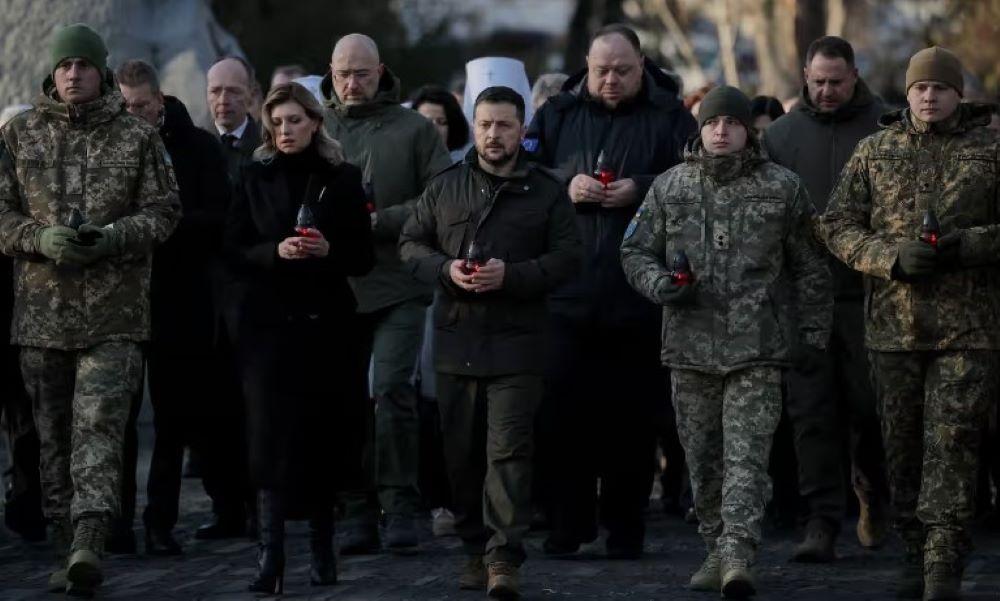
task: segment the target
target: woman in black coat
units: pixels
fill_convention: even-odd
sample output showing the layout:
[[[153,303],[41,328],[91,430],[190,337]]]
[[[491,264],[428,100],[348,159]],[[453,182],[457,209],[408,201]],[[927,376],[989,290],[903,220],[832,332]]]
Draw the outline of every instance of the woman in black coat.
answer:
[[[250,476],[257,491],[259,520],[258,575],[249,588],[256,592],[280,593],[283,587],[285,518],[309,518],[312,557],[311,584],[335,584],[336,570],[333,548],[333,509],[337,467],[344,462],[362,461],[338,452],[338,406],[351,402],[346,396],[363,394],[364,384],[353,362],[359,342],[353,333],[354,299],[346,277],[365,275],[375,264],[370,219],[365,208],[360,170],[344,162],[340,146],[324,131],[322,107],[302,85],[292,83],[277,86],[268,94],[262,110],[263,142],[243,171],[228,218],[225,237],[225,252],[236,276],[231,296],[240,315],[239,358],[247,409]]]

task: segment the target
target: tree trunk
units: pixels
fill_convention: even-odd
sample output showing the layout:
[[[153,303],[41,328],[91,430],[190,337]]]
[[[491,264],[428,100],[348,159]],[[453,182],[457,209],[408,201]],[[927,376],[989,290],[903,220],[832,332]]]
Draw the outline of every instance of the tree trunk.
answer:
[[[797,94],[801,82],[799,50],[796,41],[796,30],[797,4],[796,0],[750,0],[745,6],[751,25],[756,52],[760,79],[758,94],[772,95],[782,100],[792,97]]]

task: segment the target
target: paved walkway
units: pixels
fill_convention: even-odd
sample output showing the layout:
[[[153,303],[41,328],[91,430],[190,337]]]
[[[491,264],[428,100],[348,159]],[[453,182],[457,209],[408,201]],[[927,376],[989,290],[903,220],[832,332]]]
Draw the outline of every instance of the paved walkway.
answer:
[[[712,594],[686,592],[684,585],[702,558],[702,548],[694,528],[677,518],[651,514],[646,556],[641,561],[609,561],[603,557],[600,541],[582,550],[576,558],[558,560],[546,559],[541,552],[542,534],[533,534],[528,541],[528,560],[522,571],[522,588],[525,600],[705,600],[718,598]],[[196,526],[209,518],[209,504],[197,480],[185,480],[179,537],[187,553],[181,558],[153,558],[140,555],[110,557],[105,565],[106,580],[98,598],[117,599],[193,599],[218,600],[254,599],[244,590],[254,571],[254,545],[249,541],[203,542],[190,539]],[[388,554],[340,558],[340,585],[315,589],[308,585],[308,550],[304,523],[292,521],[289,525],[289,554],[285,584],[286,598],[373,601],[475,600],[485,595],[457,590],[456,580],[463,558],[457,538],[435,539],[428,537],[419,555],[399,558]],[[839,561],[826,567],[787,563],[795,542],[789,534],[768,533],[757,568],[762,600],[834,600],[891,599],[899,547],[894,543],[877,552],[864,552],[853,538],[853,524],[846,524],[838,547]],[[53,600],[61,596],[43,592],[50,569],[47,545],[26,545],[0,533],[0,600]],[[963,588],[969,600],[1000,599],[1000,533],[977,532],[977,550],[965,575]],[[148,453],[140,458],[140,465],[148,466]],[[144,506],[144,495],[140,492],[139,507]]]

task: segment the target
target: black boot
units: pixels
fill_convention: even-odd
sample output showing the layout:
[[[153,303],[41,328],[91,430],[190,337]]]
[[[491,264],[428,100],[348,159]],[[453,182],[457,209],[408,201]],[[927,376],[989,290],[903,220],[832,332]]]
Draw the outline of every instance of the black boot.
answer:
[[[334,526],[332,509],[326,508],[315,512],[309,521],[309,535],[311,555],[310,584],[314,586],[332,585],[337,583],[337,573],[336,558],[333,546]]]
[[[278,594],[283,593],[283,575],[285,563],[284,548],[284,515],[283,500],[280,493],[272,490],[259,490],[257,494],[258,519],[259,527],[258,531],[257,576],[248,587],[251,592]]]

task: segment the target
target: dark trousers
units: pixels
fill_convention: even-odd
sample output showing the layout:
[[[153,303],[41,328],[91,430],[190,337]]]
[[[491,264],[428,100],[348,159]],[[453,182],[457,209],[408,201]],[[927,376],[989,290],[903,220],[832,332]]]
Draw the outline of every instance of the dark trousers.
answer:
[[[868,503],[884,502],[888,495],[884,454],[866,352],[863,347],[863,309],[861,301],[839,301],[835,304],[833,327],[828,353],[830,361],[820,369],[808,374],[794,369],[786,371],[785,407],[792,429],[798,465],[799,491],[805,506],[804,521],[822,517],[838,530],[845,511],[843,464],[844,437],[840,416],[847,425],[851,463],[851,481],[859,500]]]
[[[552,471],[552,493],[554,500],[552,535],[559,542],[587,542],[597,537],[598,513],[601,522],[609,531],[608,546],[616,549],[641,550],[644,538],[644,512],[648,503],[649,485],[655,468],[656,406],[665,403],[666,371],[659,364],[659,329],[654,327],[630,330],[605,328],[552,314],[550,319],[549,366],[546,382],[547,402],[552,403],[553,454],[556,466]],[[601,494],[598,500],[598,477]]]
[[[534,418],[542,395],[542,375],[520,374],[489,377],[475,377],[446,374],[438,372],[437,386],[446,464],[451,484],[457,531],[468,555],[485,555],[486,563],[502,561],[520,565],[524,559],[523,539],[530,526]]]
[[[18,350],[14,347],[4,345],[0,350],[0,412],[7,436],[10,464],[4,475],[7,487],[4,506],[4,519],[8,528],[30,540],[37,540],[45,536],[45,523],[41,505],[42,501],[39,468],[39,439],[32,412],[31,400],[25,391],[18,362]]]

